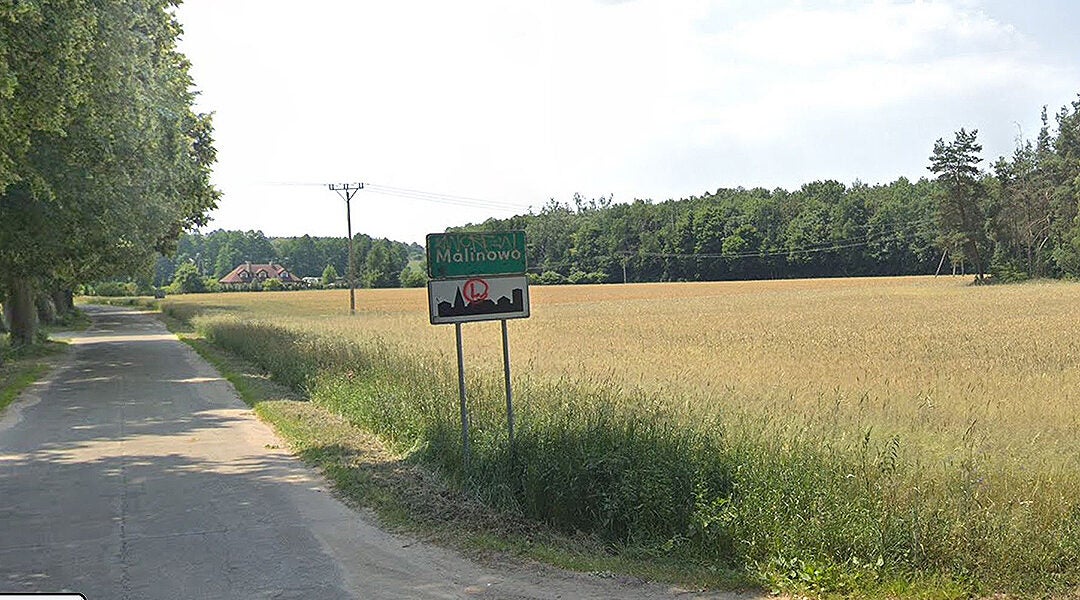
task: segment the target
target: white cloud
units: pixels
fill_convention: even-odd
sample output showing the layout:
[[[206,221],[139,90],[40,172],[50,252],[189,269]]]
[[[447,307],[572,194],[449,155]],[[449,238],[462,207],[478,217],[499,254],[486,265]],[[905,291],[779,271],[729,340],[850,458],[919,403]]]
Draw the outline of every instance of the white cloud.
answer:
[[[907,3],[875,2],[834,4],[824,8],[790,7],[772,13],[759,20],[742,23],[715,37],[717,47],[746,59],[802,68],[818,68],[864,61],[893,61],[938,55],[943,51],[995,51],[1014,47],[1022,41],[1013,28],[998,22],[977,10],[966,10],[941,2],[913,2]]]
[[[694,128],[696,142],[730,135],[747,144],[763,145],[794,134],[805,119],[845,119],[854,111],[864,113],[913,102],[930,102],[975,90],[991,93],[1002,88],[1055,85],[1068,73],[1037,61],[1028,42],[1013,27],[998,22],[979,11],[938,2],[831,4],[824,8],[790,7],[713,32],[700,40],[702,54],[713,57],[708,83],[690,91],[686,122],[706,125]]]

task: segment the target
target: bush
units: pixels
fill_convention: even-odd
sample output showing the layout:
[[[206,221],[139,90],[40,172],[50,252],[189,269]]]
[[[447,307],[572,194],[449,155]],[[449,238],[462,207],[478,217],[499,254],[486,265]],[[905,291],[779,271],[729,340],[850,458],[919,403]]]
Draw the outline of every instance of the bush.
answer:
[[[401,272],[399,276],[399,280],[402,287],[410,288],[423,287],[427,284],[427,277],[425,272],[422,268],[412,265],[407,265]]]
[[[564,278],[560,273],[550,270],[542,273],[539,277],[538,282],[542,285],[555,285],[564,283]]]
[[[266,280],[263,284],[263,289],[267,291],[280,291],[286,288],[281,280],[273,278]]]
[[[604,283],[608,278],[608,274],[602,271],[596,271],[587,273],[579,270],[573,270],[567,278],[567,282],[573,284],[593,284]]]
[[[339,277],[339,275],[334,265],[328,264],[324,269],[321,276],[321,283],[325,286],[333,286]]]
[[[114,297],[133,296],[137,295],[138,287],[135,283],[127,282],[122,282],[110,281],[108,282],[102,282],[92,285],[88,291],[88,295],[108,297]]]
[[[169,287],[171,292],[176,293],[200,293],[206,291],[205,280],[199,273],[195,265],[189,262],[179,266],[176,271],[172,283]]]

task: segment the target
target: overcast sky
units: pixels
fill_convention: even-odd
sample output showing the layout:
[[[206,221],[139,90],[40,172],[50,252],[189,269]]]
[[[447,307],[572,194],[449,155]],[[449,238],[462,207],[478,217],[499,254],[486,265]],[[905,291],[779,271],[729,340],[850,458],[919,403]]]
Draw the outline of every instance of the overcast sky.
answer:
[[[873,183],[925,176],[932,143],[962,127],[979,130],[987,162],[1012,151],[1018,133],[1034,138],[1043,104],[1053,113],[1080,93],[1080,6],[1074,0],[909,2],[795,2],[682,0],[408,1],[328,0],[186,0],[177,13],[185,31],[180,49],[190,58],[201,111],[213,111],[218,159],[213,180],[224,194],[210,228],[257,229],[273,235],[345,235],[345,203],[322,184],[348,182],[371,183],[352,200],[354,232],[420,243],[427,232],[540,207],[548,200],[614,194],[615,201],[679,198],[725,187],[795,188],[818,179]]]

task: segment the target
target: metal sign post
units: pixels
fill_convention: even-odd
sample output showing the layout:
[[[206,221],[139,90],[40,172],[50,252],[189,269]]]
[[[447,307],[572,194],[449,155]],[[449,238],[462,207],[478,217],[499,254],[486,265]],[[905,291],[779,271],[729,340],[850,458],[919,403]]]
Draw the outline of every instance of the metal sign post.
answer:
[[[512,456],[514,448],[514,415],[512,397],[508,336],[507,319],[502,319],[501,324],[505,387],[507,411],[508,437]]]
[[[462,336],[462,323],[476,321],[499,320],[501,324],[508,439],[512,456],[514,452],[514,431],[515,421],[512,396],[507,319],[529,318],[530,310],[525,254],[525,234],[521,231],[492,233],[458,233],[428,234],[427,241],[428,298],[431,324],[455,324],[464,469],[468,470],[470,461],[469,432]]]
[[[462,433],[463,462],[466,469],[468,468],[470,460],[470,454],[468,424],[468,417],[466,397],[462,335],[462,327],[461,323],[455,323],[458,375],[459,393]]]

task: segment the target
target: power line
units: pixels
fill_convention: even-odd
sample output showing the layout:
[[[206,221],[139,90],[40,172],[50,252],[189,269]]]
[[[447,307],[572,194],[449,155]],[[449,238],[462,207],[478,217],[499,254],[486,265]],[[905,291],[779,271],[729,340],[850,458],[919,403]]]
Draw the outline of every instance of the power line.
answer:
[[[625,251],[616,252],[616,256],[631,257],[717,259],[764,258],[804,253],[808,254],[833,251],[870,245],[875,237],[879,238],[903,231],[910,227],[931,223],[936,220],[931,217],[896,224],[890,229],[847,238],[832,240],[799,248],[795,248],[735,253],[688,253]],[[356,189],[365,189],[373,193],[440,204],[466,207],[499,209],[504,210],[531,210],[531,206],[527,207],[519,204],[489,200],[476,197],[450,194],[368,183],[358,183]],[[284,186],[322,186],[327,184],[303,182],[266,182],[265,185]],[[572,263],[564,261],[546,266],[565,266]],[[528,270],[540,269],[538,265]]]
[[[264,181],[260,182],[256,182],[255,185],[278,187],[323,187],[328,185],[324,183],[306,182],[294,182],[272,181]]]
[[[663,252],[621,251],[616,254],[623,256],[643,256],[663,258],[697,258],[701,259],[716,258],[760,258],[780,256],[792,254],[826,252],[869,245],[875,238],[879,238],[903,231],[913,226],[934,222],[935,218],[925,218],[899,224],[888,230],[877,232],[872,232],[859,236],[828,241],[797,248],[780,249],[767,251],[759,251],[736,253],[687,253]]]
[[[363,183],[365,189],[372,193],[422,201],[439,204],[459,206],[464,207],[527,211],[531,209],[530,205],[485,199],[477,197],[449,194],[437,192],[383,185],[371,183]],[[325,183],[276,181],[278,182],[261,182],[261,185],[280,187],[324,187]]]
[[[934,222],[935,218],[924,218],[916,220],[900,223],[889,229],[854,237],[828,241],[823,243],[794,248],[735,253],[686,253],[664,252],[644,252],[640,250],[629,250],[616,252],[608,258],[620,257],[624,259],[635,257],[690,259],[728,259],[765,258],[798,254],[812,254],[866,246],[878,239],[907,229],[914,226]],[[533,271],[570,266],[576,263],[571,260],[564,260],[560,262],[529,266],[528,270]]]
[[[368,188],[373,192],[441,203],[465,205],[472,205],[496,208],[523,209],[530,207],[515,203],[498,201],[475,197],[450,194],[374,184],[368,184]]]
[[[450,198],[444,198],[436,196],[426,196],[393,191],[377,190],[373,188],[372,193],[396,197],[433,203],[443,205],[448,205],[472,208],[480,208],[496,210],[503,210],[524,211],[528,208],[517,205],[488,203],[482,202],[457,200]]]
[[[628,251],[618,254],[629,256],[643,256],[661,258],[696,258],[700,259],[735,258],[760,258],[798,254],[805,254],[832,251],[869,245],[870,241],[865,241],[847,244],[840,244],[824,247],[817,247],[813,246],[801,248],[770,251],[765,251],[742,253],[701,253],[691,254],[656,252],[634,252]]]

